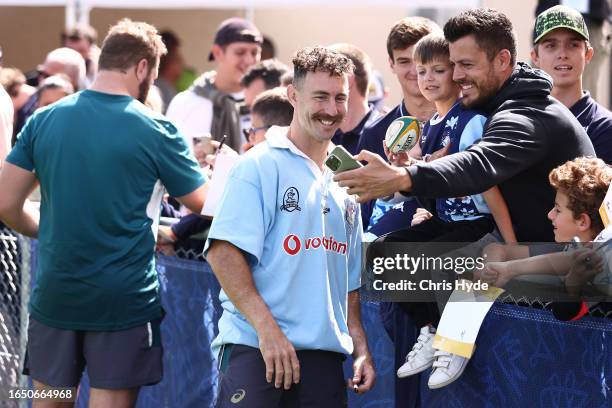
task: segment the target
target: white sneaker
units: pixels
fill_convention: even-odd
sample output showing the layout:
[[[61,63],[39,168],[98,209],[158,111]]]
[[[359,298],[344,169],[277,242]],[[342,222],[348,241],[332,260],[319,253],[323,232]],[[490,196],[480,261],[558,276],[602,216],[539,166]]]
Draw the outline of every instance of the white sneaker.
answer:
[[[407,377],[421,372],[431,367],[434,361],[434,353],[435,351],[432,346],[435,334],[435,329],[426,326],[421,329],[417,341],[406,357],[406,361],[398,370],[396,375],[400,378]]]
[[[437,350],[434,355],[435,359],[432,372],[428,381],[428,387],[431,389],[435,389],[443,387],[453,382],[459,378],[465,369],[470,359],[461,356],[449,353],[445,351]]]

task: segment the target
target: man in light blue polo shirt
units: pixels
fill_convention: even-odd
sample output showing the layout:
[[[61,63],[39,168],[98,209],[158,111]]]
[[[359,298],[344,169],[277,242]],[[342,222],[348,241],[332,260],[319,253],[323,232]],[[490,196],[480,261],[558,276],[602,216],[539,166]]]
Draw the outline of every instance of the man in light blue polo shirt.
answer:
[[[266,136],[267,141],[251,149],[233,170],[213,222],[207,244],[207,257],[223,288],[221,299],[224,311],[219,323],[219,334],[213,343],[213,351],[218,352],[221,375],[217,407],[229,407],[239,402],[245,407],[287,407],[291,406],[342,407],[346,402],[346,385],[343,378],[342,363],[345,354],[352,354],[355,360],[353,376],[348,385],[360,392],[367,392],[374,384],[375,374],[359,314],[359,299],[362,227],[357,201],[332,181],[332,174],[322,166],[332,138],[347,112],[348,76],[353,68],[352,61],[327,47],[303,48],[294,57],[294,84],[288,88],[288,96],[295,110],[290,128],[272,127]]]

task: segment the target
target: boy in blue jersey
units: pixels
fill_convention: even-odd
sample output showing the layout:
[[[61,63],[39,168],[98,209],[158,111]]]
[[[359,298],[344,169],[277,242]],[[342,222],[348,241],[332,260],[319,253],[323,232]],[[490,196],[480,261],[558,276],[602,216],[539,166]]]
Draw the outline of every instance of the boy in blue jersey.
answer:
[[[403,18],[395,23],[388,34],[386,44],[389,66],[395,76],[401,88],[403,98],[398,105],[381,118],[364,129],[359,140],[356,151],[366,150],[385,157],[383,145],[387,129],[394,120],[402,116],[413,116],[422,121],[428,120],[435,111],[435,106],[431,102],[424,98],[418,86],[413,52],[416,44],[421,38],[433,31],[440,30],[439,26],[434,22],[426,18],[417,16]],[[382,200],[373,200],[362,204],[362,218],[367,241],[371,241],[377,237],[396,230],[408,227],[417,204],[412,201],[406,201],[396,205]]]
[[[158,383],[162,376],[162,352],[159,328],[163,313],[160,302],[154,252],[161,200],[165,188],[195,213],[201,210],[206,194],[205,181],[180,132],[164,117],[156,114],[142,104],[156,76],[160,57],[167,51],[156,29],[148,24],[124,20],[111,28],[102,46],[98,74],[90,89],[77,93],[39,110],[28,120],[0,173],[0,219],[20,233],[38,238],[38,268],[29,306],[28,341],[24,372],[30,375],[37,390],[53,387],[72,388],[74,397],[85,367],[90,381],[90,406],[131,407],[135,405],[140,386]],[[38,182],[41,189],[40,223],[38,213],[29,209],[27,198]],[[44,401],[46,407],[66,406],[64,402]]]
[[[386,49],[390,70],[394,75],[401,90],[402,98],[394,108],[376,122],[363,130],[357,149],[358,152],[365,150],[378,154],[386,160],[383,145],[387,129],[394,120],[402,116],[414,116],[423,121],[428,120],[435,111],[435,106],[424,98],[418,87],[413,51],[416,44],[422,37],[440,28],[435,22],[427,18],[418,16],[409,16],[395,22],[390,29],[386,39]],[[409,227],[417,205],[415,200],[394,204],[381,199],[375,199],[361,204],[361,213],[366,241],[371,241],[378,237],[396,230]],[[386,331],[394,345],[394,368],[397,369],[403,364],[405,356],[412,346],[417,337],[417,329],[405,313],[394,303],[382,302],[380,306],[381,319]],[[395,407],[417,406],[418,401],[419,383],[413,378],[395,382]]]
[[[452,79],[452,69],[449,58],[448,43],[441,34],[430,34],[419,41],[415,49],[415,57],[419,87],[426,98],[435,103],[437,112],[424,126],[420,142],[422,159],[427,162],[465,149],[482,137],[483,128],[486,118],[475,111],[465,109],[460,102],[460,89]],[[481,214],[491,214],[495,221],[502,237],[506,243],[515,243],[516,239],[512,226],[508,209],[498,188],[493,187],[480,195],[436,200],[436,215],[441,219],[448,222],[480,218]]]
[[[415,47],[414,56],[419,87],[424,96],[436,105],[437,112],[424,126],[420,142],[422,158],[426,162],[464,150],[481,138],[486,118],[476,112],[463,108],[460,102],[460,88],[453,82],[448,43],[442,35],[434,33],[422,38]],[[515,244],[516,240],[507,206],[497,187],[493,187],[481,195],[436,199],[433,211],[435,216],[423,209],[419,209],[409,230],[398,231],[385,237],[385,242],[406,240],[411,241],[430,241],[427,235],[439,230],[444,231],[434,240],[452,242],[472,242],[493,231],[496,224],[501,235],[506,242]],[[408,303],[401,306],[423,327],[412,351],[407,355],[405,364],[397,371],[401,378],[422,372],[433,365],[433,370],[428,383],[430,388],[438,388],[452,382],[464,370],[467,359],[441,351],[434,351],[432,345],[436,326],[440,316],[436,304],[418,303]],[[405,155],[390,155],[390,160],[406,159]]]
[[[224,311],[219,321],[219,334],[211,346],[219,358],[220,384],[216,407],[232,407],[238,402],[245,407],[280,407],[309,406],[339,408],[346,405],[346,385],[343,378],[342,361],[345,354],[353,354],[355,371],[348,385],[358,392],[367,392],[374,384],[375,372],[360,319],[359,299],[362,226],[356,199],[332,181],[332,175],[323,165],[332,138],[347,112],[348,78],[353,68],[350,59],[327,47],[304,48],[294,56],[294,80],[287,90],[289,99],[295,109],[290,127],[271,127],[266,136],[266,141],[249,150],[232,171],[210,230],[206,246],[207,258],[223,289],[220,296]]]

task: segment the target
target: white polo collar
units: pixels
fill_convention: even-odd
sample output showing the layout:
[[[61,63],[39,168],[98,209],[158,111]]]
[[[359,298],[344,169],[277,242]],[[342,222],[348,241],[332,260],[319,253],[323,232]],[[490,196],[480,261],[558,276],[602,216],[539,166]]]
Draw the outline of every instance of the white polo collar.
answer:
[[[321,176],[329,170],[324,167],[324,171],[322,172],[315,162],[298,148],[288,137],[289,127],[273,126],[266,132],[265,137],[267,142],[272,148],[287,149],[296,155],[303,157],[307,162],[307,164],[317,178]],[[335,147],[331,142],[328,148],[328,153]]]

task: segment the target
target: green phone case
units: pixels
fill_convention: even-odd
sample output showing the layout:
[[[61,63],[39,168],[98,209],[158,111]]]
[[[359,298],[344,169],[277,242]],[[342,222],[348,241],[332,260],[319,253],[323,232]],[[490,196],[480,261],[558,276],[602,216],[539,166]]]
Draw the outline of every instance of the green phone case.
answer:
[[[333,173],[337,173],[350,170],[356,169],[362,167],[362,164],[353,158],[351,154],[342,146],[338,145],[332,151],[325,160],[325,164]]]

